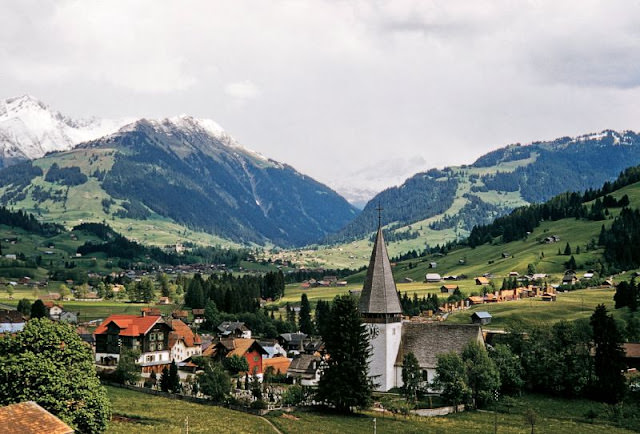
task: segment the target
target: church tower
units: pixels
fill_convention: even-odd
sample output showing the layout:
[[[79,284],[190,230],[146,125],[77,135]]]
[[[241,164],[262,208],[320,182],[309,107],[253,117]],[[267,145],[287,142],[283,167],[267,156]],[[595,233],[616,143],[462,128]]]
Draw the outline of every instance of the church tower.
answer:
[[[387,391],[393,387],[395,382],[394,366],[401,342],[402,326],[402,310],[391,268],[380,222],[359,303],[359,308],[363,321],[369,332],[372,353],[369,366],[369,376],[373,378],[377,391]]]

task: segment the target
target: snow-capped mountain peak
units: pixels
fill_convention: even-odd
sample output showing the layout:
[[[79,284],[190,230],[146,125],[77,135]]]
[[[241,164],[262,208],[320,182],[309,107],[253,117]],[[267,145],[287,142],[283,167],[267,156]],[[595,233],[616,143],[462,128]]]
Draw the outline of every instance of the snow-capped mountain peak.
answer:
[[[79,143],[101,137],[117,131],[127,120],[107,120],[94,118],[84,119],[74,119],[67,117],[30,95],[17,96],[0,101],[0,167],[19,160],[39,158],[48,152],[55,151],[67,150]]]

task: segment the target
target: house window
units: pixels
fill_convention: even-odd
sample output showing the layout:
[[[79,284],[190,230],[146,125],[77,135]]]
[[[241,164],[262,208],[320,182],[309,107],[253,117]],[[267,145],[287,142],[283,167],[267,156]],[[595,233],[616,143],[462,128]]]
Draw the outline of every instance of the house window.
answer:
[[[150,343],[149,346],[149,350],[151,351],[155,351],[156,349],[156,344],[154,343]]]
[[[162,342],[158,342],[157,345],[157,350],[159,351],[163,350],[163,344]]]
[[[155,333],[151,333],[149,336],[149,340],[151,341],[155,341],[156,337]]]
[[[151,355],[147,355],[149,356],[146,356],[146,362],[153,362],[155,360],[155,356]]]
[[[253,360],[254,362],[258,362],[259,361],[259,357],[258,356],[254,356]]]
[[[162,341],[164,338],[163,333],[159,332],[161,333],[157,333],[157,338],[155,338],[159,341]]]

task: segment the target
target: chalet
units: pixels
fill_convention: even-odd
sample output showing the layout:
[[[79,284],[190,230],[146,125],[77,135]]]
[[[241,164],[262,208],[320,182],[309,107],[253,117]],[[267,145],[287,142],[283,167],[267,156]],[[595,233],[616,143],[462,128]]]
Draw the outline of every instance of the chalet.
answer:
[[[50,293],[39,295],[38,298],[44,302],[45,301],[56,301],[61,299],[61,295],[59,293],[51,292]]]
[[[628,368],[633,368],[640,369],[640,343],[623,343],[622,345],[624,352],[624,356],[626,364]]]
[[[188,318],[188,312],[185,310],[174,310],[171,315],[173,317],[171,318],[182,320],[180,321],[186,322]]]
[[[217,327],[218,335],[222,338],[236,338],[251,339],[251,331],[243,322],[233,321],[224,321]]]
[[[395,387],[402,387],[402,363],[406,354],[413,353],[417,359],[424,379],[430,383],[433,381],[437,364],[437,355],[452,352],[461,354],[465,346],[471,342],[475,342],[484,345],[482,330],[479,325],[460,325],[407,322],[402,324],[402,334],[401,343],[395,361]]]
[[[557,297],[555,293],[546,292],[541,296],[542,301],[547,301],[551,302],[552,301],[556,301]]]
[[[164,321],[161,316],[149,315],[138,316],[132,315],[110,315],[94,332],[96,347],[95,355],[96,365],[116,365],[119,359],[121,348],[125,348],[140,351],[140,356],[137,362],[142,368],[142,372],[160,372],[162,368],[171,362],[171,349],[169,345],[169,335],[172,330],[169,324]]]
[[[575,274],[565,274],[562,279],[562,284],[565,285],[574,285],[578,280]]]
[[[43,303],[47,311],[50,319],[55,320],[59,320],[61,315],[63,311],[63,306],[52,301],[48,301]]]
[[[287,377],[292,378],[294,382],[304,386],[317,386],[319,382],[324,365],[323,362],[322,357],[313,355],[304,354],[300,354],[292,360],[287,371]]]
[[[286,350],[279,344],[277,340],[269,340],[265,341],[259,341],[260,344],[267,353],[265,357],[267,359],[276,357],[281,356],[286,356]]]
[[[453,294],[457,288],[458,290],[460,286],[456,285],[452,285],[448,284],[450,285],[443,285],[440,287],[441,293],[449,294]]]
[[[560,237],[557,236],[557,235],[554,235],[546,237],[543,240],[544,243],[548,244],[555,243],[560,241]]]
[[[610,278],[611,279],[607,279],[601,283],[601,286],[604,287],[613,287],[614,285],[614,283],[612,279]]]
[[[583,274],[583,278],[584,280],[588,280],[593,279],[594,275],[594,272],[590,271]]]
[[[519,277],[519,273],[516,271],[512,271],[510,272],[509,272],[508,276],[511,277]]]
[[[208,348],[203,352],[203,356],[207,356],[220,361],[226,358],[236,355],[246,359],[249,367],[249,373],[257,375],[261,377],[263,373],[263,358],[267,353],[255,339],[231,338],[233,339],[222,339],[217,343]]]
[[[18,332],[23,330],[25,323],[25,319],[19,311],[15,310],[0,309],[0,333],[13,333]]]
[[[547,278],[549,276],[545,273],[536,273],[531,276],[531,280],[543,280]]]
[[[483,304],[485,300],[484,301],[484,297],[480,296],[471,296],[467,298],[467,299],[470,305],[474,305]]]
[[[404,279],[403,277],[402,283],[412,283],[414,280],[412,278],[406,277]]]
[[[163,296],[164,297],[160,297],[157,303],[157,304],[162,305],[166,305],[170,304],[170,300],[169,297]]]
[[[430,282],[440,282],[442,279],[441,275],[437,273],[427,273],[425,277],[425,282],[429,283]]]
[[[480,311],[478,312],[474,312],[470,317],[473,324],[478,324],[483,325],[488,324],[491,322],[492,318],[491,314],[485,311]]]
[[[192,309],[193,319],[193,323],[197,325],[203,324],[205,321],[205,309]]]
[[[288,352],[300,352],[304,351],[304,342],[307,337],[306,333],[297,332],[295,333],[285,333],[281,334],[277,337],[278,343]]]
[[[141,309],[141,315],[144,316],[161,316],[162,314],[161,310],[159,308],[153,307],[144,307],[142,308]]]
[[[430,262],[429,264],[429,268],[433,269],[437,268],[437,263],[435,262]]]
[[[475,280],[475,284],[478,285],[488,285],[490,284],[490,280],[486,277],[482,276],[480,277],[476,277]]]
[[[34,434],[40,433],[59,434],[73,434],[74,430],[61,420],[32,400],[0,407],[0,432],[7,433]]]
[[[284,356],[277,356],[279,357],[265,358],[263,360],[263,369],[266,374],[270,369],[273,373],[271,374],[282,375],[286,374],[289,368],[291,363],[290,359]]]
[[[200,356],[202,352],[201,346],[202,342],[200,336],[194,333],[182,320],[172,319],[168,321],[172,330],[169,335],[169,340],[168,344],[171,352],[170,355],[172,361],[181,362],[193,356]]]
[[[347,285],[348,283],[347,281],[343,280],[336,282],[336,286],[341,287],[343,287]]]
[[[78,322],[79,312],[77,312],[63,311],[60,315],[59,320],[60,318],[60,321],[69,323],[73,324],[77,324]]]
[[[512,255],[506,252],[503,252],[501,255],[502,258],[505,259],[512,257],[510,256]]]

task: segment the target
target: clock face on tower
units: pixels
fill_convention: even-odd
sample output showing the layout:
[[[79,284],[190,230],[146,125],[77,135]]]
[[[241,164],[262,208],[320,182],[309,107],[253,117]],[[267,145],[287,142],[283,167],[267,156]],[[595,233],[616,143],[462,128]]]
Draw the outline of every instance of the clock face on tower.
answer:
[[[369,324],[371,325],[368,325],[368,331],[370,339],[371,340],[375,339],[379,334],[379,330],[377,326],[373,324]]]

